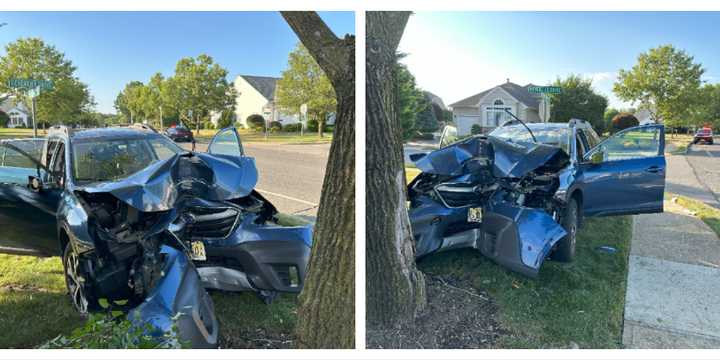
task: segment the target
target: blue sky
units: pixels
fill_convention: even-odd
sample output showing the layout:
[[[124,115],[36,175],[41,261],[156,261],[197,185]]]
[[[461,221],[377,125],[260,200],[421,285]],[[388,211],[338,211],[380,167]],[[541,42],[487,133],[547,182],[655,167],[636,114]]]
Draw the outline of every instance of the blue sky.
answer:
[[[133,80],[147,81],[153,73],[160,71],[165,76],[172,75],[177,62],[181,57],[194,56],[206,53],[229,71],[229,80],[240,74],[278,76],[287,67],[287,55],[300,42],[278,12],[0,12],[0,23],[5,22],[9,25],[0,28],[0,55],[5,53],[5,45],[21,37],[39,37],[58,48],[78,67],[77,76],[88,85],[97,103],[97,111],[114,113],[113,100],[126,83]],[[332,30],[339,36],[355,32],[353,12],[321,12],[321,16]]]
[[[573,73],[592,78],[596,90],[609,98],[611,106],[622,107],[631,105],[622,102],[613,95],[611,90],[619,69],[629,69],[634,65],[639,54],[659,45],[670,44],[687,52],[706,68],[703,80],[714,83],[720,82],[720,13],[664,12],[446,12],[418,12],[411,16],[402,39],[399,50],[409,54],[404,60],[422,88],[438,94],[447,105],[504,82],[507,78],[521,85],[529,83],[544,84]]]

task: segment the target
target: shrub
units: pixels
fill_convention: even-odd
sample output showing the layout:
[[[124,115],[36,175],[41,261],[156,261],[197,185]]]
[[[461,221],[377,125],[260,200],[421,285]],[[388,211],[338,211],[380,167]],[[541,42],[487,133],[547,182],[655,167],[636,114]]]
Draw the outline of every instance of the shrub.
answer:
[[[471,133],[472,135],[481,134],[482,132],[482,127],[478,124],[473,124],[471,127]]]
[[[259,131],[264,131],[265,127],[265,120],[262,115],[257,114],[253,114],[248,117],[246,121],[249,127],[254,130]]]
[[[229,127],[233,125],[236,121],[236,116],[233,110],[224,110],[218,120],[218,128],[221,129]]]
[[[317,132],[319,124],[317,120],[313,119],[307,121],[307,130],[310,132]]]
[[[82,349],[167,349],[188,348],[189,344],[182,342],[175,336],[176,330],[159,337],[151,336],[152,327],[149,323],[143,327],[134,325],[123,313],[116,315],[96,313],[91,315],[83,326],[75,329],[69,336],[60,335],[42,345],[41,348],[48,349],[57,349],[61,348]]]
[[[271,131],[275,132],[277,131],[281,131],[283,127],[281,123],[278,121],[271,121],[269,125]]]
[[[283,131],[288,132],[300,132],[301,130],[301,124],[299,123],[295,123],[293,124],[288,124],[283,127]]]
[[[617,132],[630,127],[638,126],[639,122],[637,118],[632,114],[623,112],[618,114],[613,117],[612,122],[612,128],[613,132]]]
[[[2,128],[6,127],[10,119],[8,115],[5,112],[1,111],[0,112],[0,128]]]

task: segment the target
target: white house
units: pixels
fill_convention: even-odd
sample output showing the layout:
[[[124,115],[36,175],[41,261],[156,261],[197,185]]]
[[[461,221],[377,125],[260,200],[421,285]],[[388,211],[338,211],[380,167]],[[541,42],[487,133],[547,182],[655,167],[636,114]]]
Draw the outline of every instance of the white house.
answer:
[[[290,115],[283,113],[278,109],[275,103],[277,82],[280,78],[262,76],[240,75],[234,80],[234,86],[237,92],[235,112],[237,117],[237,121],[247,127],[247,118],[252,115],[257,114],[263,116],[267,122],[278,121],[284,125],[300,122],[297,114]],[[217,117],[213,121],[217,126]]]
[[[457,126],[458,135],[467,135],[471,133],[471,129],[474,124],[478,124],[484,133],[488,132],[512,118],[505,110],[509,111],[522,120],[529,123],[540,122],[548,122],[550,115],[550,107],[548,102],[544,101],[543,94],[529,93],[529,88],[536,85],[530,84],[523,86],[513,83],[508,80],[506,83],[491,88],[449,105],[452,110],[454,122]]]
[[[32,126],[31,119],[31,115],[29,110],[25,106],[22,102],[16,101],[14,97],[10,97],[0,102],[0,111],[8,115],[9,121],[5,124],[8,128],[23,127],[28,127]]]
[[[634,113],[634,115],[638,120],[640,125],[652,124],[656,123],[655,119],[653,119],[651,112],[647,109],[643,109]]]

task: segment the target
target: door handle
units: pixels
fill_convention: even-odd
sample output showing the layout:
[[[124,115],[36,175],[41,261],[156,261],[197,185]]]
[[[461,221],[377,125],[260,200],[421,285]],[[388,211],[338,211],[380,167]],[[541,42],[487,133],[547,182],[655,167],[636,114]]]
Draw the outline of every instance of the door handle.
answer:
[[[658,173],[663,171],[663,168],[658,166],[651,166],[646,169],[646,172],[654,173]]]

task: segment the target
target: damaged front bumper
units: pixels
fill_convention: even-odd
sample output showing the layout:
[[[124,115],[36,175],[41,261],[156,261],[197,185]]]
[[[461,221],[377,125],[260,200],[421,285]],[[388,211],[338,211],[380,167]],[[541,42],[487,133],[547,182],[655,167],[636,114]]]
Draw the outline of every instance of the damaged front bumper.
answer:
[[[520,206],[496,200],[490,202],[480,210],[482,214],[481,220],[476,222],[467,221],[470,207],[448,208],[428,197],[422,196],[415,199],[416,205],[409,212],[416,243],[416,256],[419,258],[434,252],[463,248],[474,248],[479,250],[482,254],[508,269],[530,277],[537,277],[543,262],[557,242],[566,235],[566,231],[549,215],[544,210]]]

